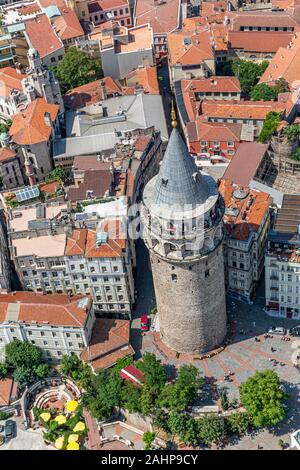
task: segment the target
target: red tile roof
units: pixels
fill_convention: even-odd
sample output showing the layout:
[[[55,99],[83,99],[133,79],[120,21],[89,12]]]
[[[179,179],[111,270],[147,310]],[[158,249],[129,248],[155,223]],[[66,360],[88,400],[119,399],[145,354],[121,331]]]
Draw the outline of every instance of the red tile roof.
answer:
[[[283,113],[285,109],[284,103],[269,101],[248,101],[226,100],[203,100],[200,104],[200,113],[205,118],[229,118],[263,120],[270,111],[274,111],[279,113]]]
[[[159,94],[159,86],[157,76],[157,70],[155,66],[150,66],[146,67],[139,68],[133,71],[126,75],[125,80],[126,85],[133,88],[130,94],[134,94],[136,88],[143,88],[145,93],[154,94]]]
[[[235,154],[229,164],[223,176],[223,179],[239,185],[245,186],[249,186],[250,182],[253,178],[267,150],[268,146],[269,145],[252,142],[245,142],[240,144]]]
[[[106,243],[102,243],[98,248],[96,245],[96,235],[97,231],[92,229],[88,230],[87,237],[85,256],[91,258],[105,258],[107,257],[112,258],[121,257],[126,245],[125,235],[121,231],[121,222],[118,220],[111,220],[102,224],[100,231],[104,232],[108,232],[108,239]]]
[[[235,209],[238,215],[228,214],[225,210],[224,221],[224,228],[229,237],[238,240],[248,240],[251,233],[257,231],[261,225],[272,202],[272,198],[266,193],[247,188],[240,185],[233,185],[230,181],[222,179],[219,186],[219,191],[222,195],[224,199],[226,209]],[[239,189],[243,190],[247,196],[241,200],[234,197],[234,191]]]
[[[130,320],[107,319],[101,318],[103,319],[96,319],[93,329],[89,346],[84,349],[81,354],[81,358],[82,360],[90,363],[94,370],[111,367],[116,363],[118,359],[126,356],[130,356],[134,355],[134,349],[129,345],[130,333]]]
[[[6,406],[10,404],[11,396],[14,382],[13,379],[9,378],[3,378],[5,379],[0,379],[0,406]]]
[[[74,159],[72,169],[75,170],[83,170],[81,171],[90,170],[104,170],[109,171],[111,168],[111,163],[98,160],[96,155],[82,155],[78,156],[75,156]]]
[[[0,151],[0,162],[5,162],[6,160],[10,160],[10,159],[15,157],[16,155],[16,153],[12,150],[9,148],[1,148]]]
[[[81,201],[88,199],[87,195],[89,190],[93,192],[93,197],[95,198],[104,196],[106,192],[110,190],[112,185],[113,176],[110,169],[93,169],[91,170],[85,170],[83,180],[78,187],[70,187],[67,194],[67,199],[72,202]]]
[[[96,1],[92,1],[88,3],[88,7],[89,13],[95,13],[97,12],[110,10],[114,8],[123,7],[129,6],[127,0],[100,0]]]
[[[241,91],[240,83],[238,79],[232,76],[212,76],[208,78],[195,79],[189,80],[182,80],[181,83],[182,93],[189,92],[193,95],[198,92],[235,92],[240,93]]]
[[[173,65],[178,64],[185,65],[198,64],[205,60],[212,59],[214,58],[214,54],[211,43],[209,29],[206,28],[195,34],[188,33],[184,31],[168,33],[168,45],[170,57],[170,60]],[[190,42],[190,44],[186,43],[187,38]]]
[[[153,34],[159,34],[165,35],[173,30],[178,27],[180,12],[181,4],[181,0],[169,0],[164,3],[159,3],[154,0],[137,0],[135,8],[136,25],[142,25],[148,23],[153,28]]]
[[[230,141],[239,142],[241,138],[242,124],[234,123],[210,123],[197,120],[196,121],[188,122],[186,128],[187,133],[191,151],[193,151],[193,143],[199,143],[201,140],[206,141]]]
[[[12,124],[9,130],[9,134],[14,142],[21,145],[27,145],[36,144],[41,142],[48,141],[53,128],[48,126],[45,121],[45,113],[49,113],[52,121],[55,122],[59,110],[59,106],[54,104],[48,104],[44,98],[38,98],[29,104],[24,112],[18,114],[13,117]]]
[[[296,35],[298,36],[293,40],[293,44],[291,47],[287,48],[280,47],[272,59],[267,68],[263,74],[260,79],[260,83],[266,83],[271,84],[280,78],[284,79],[291,85],[296,81],[298,81],[300,76],[300,35]]]
[[[282,11],[278,12],[270,11],[236,11],[232,12],[228,12],[227,16],[230,20],[229,28],[234,31],[239,31],[241,26],[264,27],[298,27],[298,23],[292,16],[290,12]],[[278,32],[277,34],[282,34],[282,32]]]
[[[243,49],[244,51],[251,52],[275,53],[280,47],[286,47],[290,43],[293,38],[293,33],[283,32],[280,33],[276,32],[262,32],[252,31],[248,32],[243,31],[239,32],[228,32],[228,39],[230,47],[234,49]]]
[[[59,10],[62,16],[53,18],[53,23],[56,29],[55,30],[57,34],[63,42],[64,41],[70,39],[77,38],[81,36],[84,36],[84,32],[78,19],[75,12],[70,8],[64,5],[65,6],[59,6]]]
[[[116,219],[102,222],[97,231],[109,233],[107,242],[103,243],[99,246],[96,246],[96,238],[97,230],[89,229],[78,229],[73,232],[72,236],[67,239],[65,254],[67,256],[71,256],[82,253],[84,250],[84,256],[88,258],[106,258],[104,257],[112,258],[121,257],[126,245],[125,235],[121,231],[121,221]]]
[[[132,382],[135,385],[142,385],[145,381],[145,377],[142,371],[141,371],[136,367],[135,366],[130,364],[131,365],[129,365],[122,369],[119,375],[122,379]]]
[[[27,323],[35,322],[42,325],[48,322],[50,325],[63,326],[84,327],[87,317],[87,307],[89,311],[91,300],[87,297],[78,296],[71,299],[66,294],[39,294],[25,291],[21,292],[0,295],[0,323],[5,322],[6,315],[10,304],[17,304],[19,309],[17,321],[21,321]],[[80,299],[86,299],[87,303],[81,307],[79,303]]]
[[[63,48],[63,45],[60,39],[55,33],[53,28],[46,14],[44,14],[32,19],[25,22],[26,33],[33,48],[39,52],[41,59]]]
[[[66,245],[65,254],[67,256],[74,256],[79,255],[84,256],[86,243],[87,231],[86,229],[75,229],[70,237],[68,237]]]
[[[26,78],[26,75],[19,72],[14,68],[12,67],[5,67],[0,69],[0,96],[5,97],[5,98],[9,96],[12,90],[15,90],[22,91],[22,85],[21,83],[22,79]]]
[[[101,80],[97,80],[81,86],[75,88],[67,92],[64,96],[64,102],[67,107],[72,109],[76,109],[91,105],[99,102],[104,99],[102,92],[101,85],[103,79],[105,83],[107,96],[113,96],[115,93],[122,94],[121,86],[115,81],[110,77],[106,77]]]

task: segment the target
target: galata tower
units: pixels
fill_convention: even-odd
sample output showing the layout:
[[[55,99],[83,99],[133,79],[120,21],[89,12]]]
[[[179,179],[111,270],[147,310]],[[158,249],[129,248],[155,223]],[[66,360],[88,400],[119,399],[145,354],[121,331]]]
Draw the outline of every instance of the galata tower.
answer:
[[[223,253],[222,241],[223,237],[222,222],[224,211],[224,202],[212,177],[199,171],[176,127],[176,122],[173,115],[173,130],[158,174],[149,181],[144,190],[142,215],[144,240],[149,250],[158,312],[161,339],[170,348],[178,352],[194,354],[206,352],[221,344],[225,338],[227,318],[226,311]]]

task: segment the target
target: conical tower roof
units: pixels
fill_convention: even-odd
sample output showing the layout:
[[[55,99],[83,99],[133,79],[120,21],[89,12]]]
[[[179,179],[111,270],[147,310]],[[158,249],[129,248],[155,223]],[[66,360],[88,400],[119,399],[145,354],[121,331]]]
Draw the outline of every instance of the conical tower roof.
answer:
[[[170,205],[196,205],[203,204],[209,196],[209,191],[206,182],[199,171],[184,142],[177,129],[173,128],[165,154],[157,177],[155,183],[151,199],[153,204]]]

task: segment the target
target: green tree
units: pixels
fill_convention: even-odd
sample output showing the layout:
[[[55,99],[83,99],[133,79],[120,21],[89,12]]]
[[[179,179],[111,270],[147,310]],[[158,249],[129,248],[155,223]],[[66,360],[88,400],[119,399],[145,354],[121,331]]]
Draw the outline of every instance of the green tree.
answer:
[[[280,115],[276,112],[271,111],[267,114],[262,128],[257,140],[263,143],[267,142],[276,131],[278,126],[280,122]]]
[[[281,388],[279,377],[273,370],[266,370],[262,372],[257,372],[240,386],[240,398],[243,405],[248,412],[252,416],[253,424],[257,427],[265,427],[274,425],[283,420],[286,415],[286,408],[283,403],[287,400],[288,396]]]
[[[126,409],[127,410],[131,413],[137,412],[141,412],[141,395],[142,391],[140,387],[134,386],[132,382],[125,381],[121,389],[120,395],[121,399],[121,407]]]
[[[44,378],[48,376],[49,372],[49,366],[45,363],[44,363],[37,365],[34,369],[35,375],[39,378]]]
[[[41,349],[34,345],[26,341],[14,340],[14,341],[6,345],[5,350],[6,361],[9,366],[16,367],[26,367],[33,368],[43,362],[42,357],[43,354]]]
[[[121,405],[121,396],[122,380],[117,376],[111,373],[111,370],[106,369],[99,371],[98,375],[92,377],[91,389],[84,395],[83,402],[85,406],[89,409],[93,417],[101,420],[106,419],[112,415],[115,409]]]
[[[23,365],[16,367],[13,374],[14,379],[18,384],[20,389],[23,390],[27,384],[31,384],[35,381],[37,377],[35,372],[33,368]]]
[[[264,83],[262,83],[254,86],[251,91],[250,94],[252,100],[257,101],[261,100],[266,101],[277,100],[278,95],[277,90],[273,87],[271,87]]]
[[[66,93],[67,91],[95,80],[101,78],[102,74],[101,63],[99,59],[94,59],[84,52],[74,47],[69,47],[66,52],[63,58],[56,67],[51,67],[51,68],[59,82],[61,87],[62,93]]]
[[[259,64],[254,62],[249,61],[245,60],[237,59],[232,62],[231,68],[234,74],[240,81],[241,89],[242,93],[249,95],[254,86],[258,83],[260,77],[264,72],[269,64],[268,61],[264,61]]]
[[[297,150],[295,152],[291,154],[289,158],[290,158],[296,161],[300,161],[300,148],[297,148]]]
[[[294,141],[299,139],[300,129],[299,125],[293,124],[288,126],[283,130],[283,135],[290,141]]]
[[[71,376],[72,373],[75,372],[77,373],[77,377],[79,377],[80,368],[81,362],[78,356],[76,355],[63,355],[61,360],[60,363],[60,369],[61,373],[67,376]]]
[[[57,168],[56,168],[51,171],[50,172],[46,178],[46,182],[57,180],[63,182],[65,181],[68,175],[67,171],[64,169],[59,167]]]
[[[180,367],[177,378],[174,384],[166,384],[162,390],[158,400],[161,407],[174,411],[184,411],[188,406],[192,404],[196,397],[198,391],[204,384],[204,379],[199,377],[198,369],[192,365],[184,365]]]
[[[0,363],[0,380],[6,377],[8,372],[8,368],[6,364],[2,363]]]
[[[225,421],[223,417],[218,415],[208,414],[202,418],[197,422],[198,426],[198,434],[201,439],[205,444],[209,445],[209,444],[222,442],[226,436],[226,430]]]
[[[250,428],[252,424],[252,420],[250,416],[247,412],[242,412],[238,411],[231,414],[227,417],[226,418],[226,423],[230,434],[237,434],[244,433]]]
[[[275,81],[274,89],[276,90],[278,96],[279,93],[289,92],[290,90],[288,82],[283,78],[279,78],[279,79]]]
[[[156,359],[155,355],[151,353],[145,353],[142,358],[142,361],[140,361],[135,365],[144,373],[146,382],[149,387],[156,396],[158,396],[161,390],[165,384],[167,379],[166,373],[163,365],[162,365],[160,360]]]
[[[7,133],[10,128],[12,124],[12,120],[8,120],[4,123],[0,123],[0,134],[3,133]]]
[[[168,426],[172,435],[177,435],[180,439],[182,441],[186,444],[196,444],[198,441],[198,429],[197,422],[190,416],[186,414],[174,411],[169,414],[168,422]]]
[[[144,384],[142,388],[141,397],[140,396],[141,411],[144,415],[149,416],[154,414],[156,408],[155,405],[156,400],[156,396],[153,391],[149,386],[148,384]]]
[[[153,442],[154,441],[156,436],[154,432],[150,432],[148,431],[143,434],[144,450],[150,450]]]

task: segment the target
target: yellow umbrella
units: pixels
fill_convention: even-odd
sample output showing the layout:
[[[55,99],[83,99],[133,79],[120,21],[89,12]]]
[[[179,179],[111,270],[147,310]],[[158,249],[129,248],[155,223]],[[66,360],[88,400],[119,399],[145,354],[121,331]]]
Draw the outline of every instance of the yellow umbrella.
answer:
[[[66,449],[69,450],[79,450],[79,444],[76,442],[72,442],[68,443],[68,444]]]
[[[79,405],[77,401],[75,400],[71,400],[67,402],[66,406],[66,410],[70,413],[74,412],[78,407]]]
[[[44,412],[42,413],[41,413],[40,417],[44,422],[48,422],[50,420],[51,416],[52,415],[48,412]]]
[[[54,445],[55,445],[56,449],[61,450],[63,448],[64,442],[64,437],[60,437],[58,438],[57,438]]]
[[[58,415],[55,419],[56,422],[60,425],[61,425],[65,424],[67,420],[65,416],[63,415]]]
[[[79,435],[77,434],[72,434],[70,435],[69,436],[68,441],[69,443],[73,442],[77,442],[79,438]]]
[[[74,432],[78,432],[83,431],[85,430],[85,426],[84,422],[80,421],[75,425],[75,427],[73,429]]]

